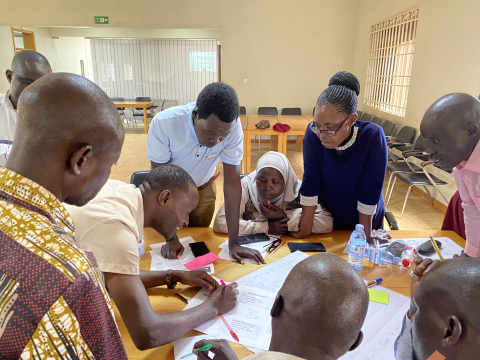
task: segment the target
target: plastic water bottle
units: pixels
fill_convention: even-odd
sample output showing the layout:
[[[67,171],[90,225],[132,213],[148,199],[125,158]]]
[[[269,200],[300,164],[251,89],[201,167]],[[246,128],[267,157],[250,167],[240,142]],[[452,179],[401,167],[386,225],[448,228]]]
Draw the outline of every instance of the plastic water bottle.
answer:
[[[144,237],[142,237],[142,240],[138,245],[139,256],[141,256],[145,254],[145,246]]]
[[[416,242],[412,241],[408,241],[410,242],[407,242],[407,247],[404,249],[400,262],[404,267],[410,267],[411,263],[418,253],[416,248],[417,246]]]
[[[355,270],[359,270],[363,268],[364,256],[366,244],[366,236],[363,230],[364,228],[362,224],[357,224],[355,230],[352,234],[350,238],[350,245],[349,249],[348,260]]]

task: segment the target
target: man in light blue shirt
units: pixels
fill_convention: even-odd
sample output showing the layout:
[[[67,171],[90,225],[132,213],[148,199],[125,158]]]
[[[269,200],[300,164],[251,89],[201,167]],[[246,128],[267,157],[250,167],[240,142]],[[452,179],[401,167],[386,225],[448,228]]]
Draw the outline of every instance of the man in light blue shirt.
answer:
[[[239,105],[237,94],[231,86],[220,82],[208,84],[200,93],[196,103],[170,108],[157,114],[152,121],[148,135],[147,154],[153,168],[169,163],[179,166],[186,170],[196,183],[200,198],[196,209],[191,212],[189,218],[189,225],[193,227],[208,227],[212,220],[215,208],[216,190],[215,181],[220,173],[215,174],[216,166],[222,159],[224,174],[224,190],[226,218],[228,226],[230,255],[243,264],[242,258],[252,258],[260,265],[264,260],[258,251],[243,247],[238,244],[239,211],[241,198],[240,167],[243,156],[243,135],[241,123],[238,119]],[[162,249],[162,256],[169,258],[179,257],[184,251],[176,235],[171,239],[167,239],[167,243]]]

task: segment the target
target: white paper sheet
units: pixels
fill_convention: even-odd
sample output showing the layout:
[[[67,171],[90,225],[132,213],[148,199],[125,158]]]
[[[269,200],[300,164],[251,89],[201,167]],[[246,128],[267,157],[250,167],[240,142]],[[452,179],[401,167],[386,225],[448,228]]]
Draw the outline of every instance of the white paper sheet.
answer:
[[[220,339],[219,335],[202,335],[200,336],[196,336],[192,337],[182,338],[174,342],[174,355],[175,360],[179,360],[181,357],[192,353],[193,348],[195,343],[201,340]],[[197,357],[194,354],[189,357],[184,359],[196,360]]]
[[[242,245],[242,246],[258,250],[261,254],[264,258],[267,252],[268,246],[264,246],[271,243],[271,241],[266,241],[264,242],[260,242],[246,245]],[[227,241],[223,243],[218,247],[222,249],[221,250],[219,254],[218,253],[219,258],[236,262],[236,260],[231,257],[229,253],[228,246],[228,239]],[[244,261],[250,263],[257,264],[253,259],[244,258]]]
[[[184,247],[184,251],[180,259],[165,259],[161,254],[161,247],[166,244],[166,242],[149,245],[152,249],[150,253],[152,257],[151,267],[150,271],[164,271],[169,269],[183,271],[191,271],[184,265],[195,258],[193,254],[189,245],[191,243],[195,243],[195,240],[191,237],[180,238],[179,240]],[[197,270],[203,270],[210,274],[214,272],[214,267],[213,263]]]
[[[292,268],[301,261],[309,257],[308,255],[299,251],[297,251],[289,255],[266,266],[259,269],[252,273],[241,278],[236,281],[239,285],[249,286],[277,293],[280,289]]]
[[[268,350],[271,338],[271,323],[270,310],[275,300],[276,294],[268,291],[241,285],[237,286],[239,291],[238,302],[235,308],[229,312],[223,315],[226,320],[240,339],[240,344],[263,350]],[[234,341],[227,328],[218,316],[194,329],[207,334],[218,334],[224,339],[230,341]],[[204,302],[209,297],[209,292],[202,290],[190,301],[184,310],[197,306]]]

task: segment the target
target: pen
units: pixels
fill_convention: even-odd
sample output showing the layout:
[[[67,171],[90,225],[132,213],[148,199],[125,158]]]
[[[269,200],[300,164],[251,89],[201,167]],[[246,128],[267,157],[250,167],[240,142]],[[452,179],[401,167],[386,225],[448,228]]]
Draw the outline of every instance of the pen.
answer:
[[[379,245],[378,240],[375,240],[375,245],[376,249],[379,249]]]
[[[431,241],[433,246],[438,254],[440,259],[440,261],[444,261],[445,260],[441,252],[433,238],[430,236]]]
[[[366,284],[367,286],[368,287],[369,287],[380,284],[383,280],[383,278],[380,278],[370,281]]]
[[[211,344],[207,344],[197,350],[203,352],[211,349],[212,347],[212,345]],[[192,353],[190,353],[179,358],[181,359],[185,358],[189,356],[194,355],[193,351]]]
[[[220,319],[222,320],[224,324],[227,328],[234,339],[238,342],[239,342],[239,338],[237,334],[235,333],[226,320],[223,316],[222,314],[219,314]],[[222,286],[226,286],[226,284],[221,278],[220,281],[222,285]]]
[[[281,244],[276,248],[275,249],[271,254],[273,254],[282,246],[287,242],[284,240],[283,240]]]

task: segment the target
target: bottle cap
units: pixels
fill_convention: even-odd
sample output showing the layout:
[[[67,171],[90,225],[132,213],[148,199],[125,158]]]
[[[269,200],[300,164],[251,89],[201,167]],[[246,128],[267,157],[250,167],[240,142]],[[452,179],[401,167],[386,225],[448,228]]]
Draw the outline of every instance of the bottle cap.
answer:
[[[362,231],[364,230],[364,226],[361,224],[357,224],[355,228],[356,231]]]
[[[405,267],[410,267],[411,263],[412,262],[408,259],[403,259],[402,261],[402,265]]]

